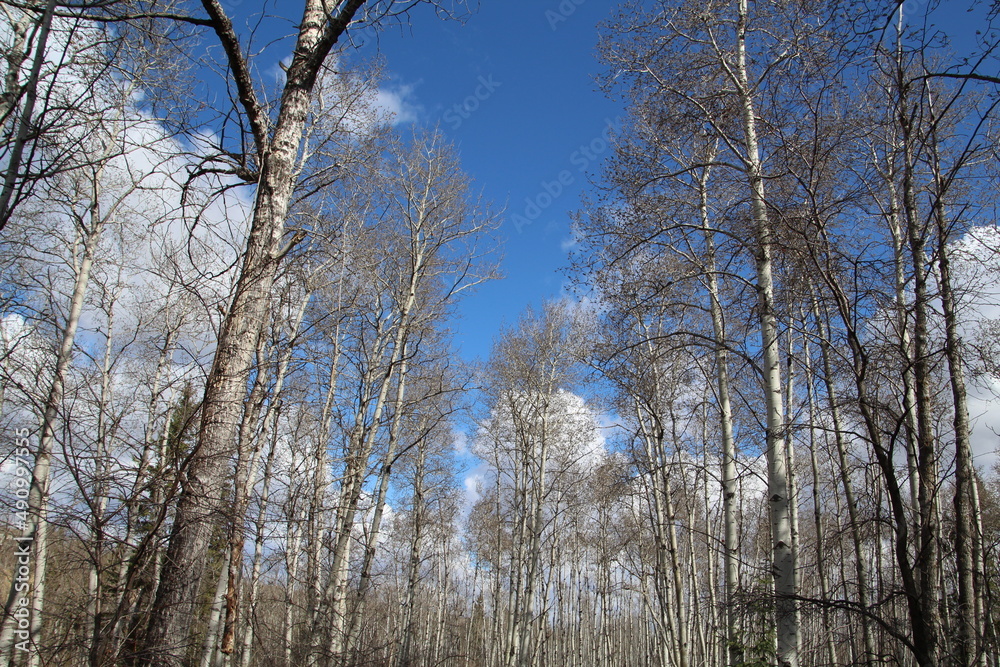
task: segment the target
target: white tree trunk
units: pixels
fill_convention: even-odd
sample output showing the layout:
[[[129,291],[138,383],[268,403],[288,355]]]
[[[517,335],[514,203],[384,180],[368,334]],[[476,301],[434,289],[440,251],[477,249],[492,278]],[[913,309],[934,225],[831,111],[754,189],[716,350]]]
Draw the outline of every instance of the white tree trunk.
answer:
[[[208,619],[206,632],[201,652],[200,667],[214,667],[219,650],[220,636],[219,632],[223,609],[225,604],[225,596],[229,573],[229,563],[230,555],[227,551],[226,557],[222,564],[213,595]]]
[[[744,660],[736,620],[736,594],[739,589],[738,566],[739,549],[736,498],[736,457],[729,381],[728,354],[725,337],[725,326],[722,307],[719,297],[719,287],[716,264],[714,235],[711,229],[708,206],[708,189],[709,169],[705,168],[699,181],[700,212],[705,238],[707,254],[705,272],[714,337],[717,395],[722,443],[722,482],[723,500],[725,597],[726,632],[729,666],[740,665]]]
[[[756,277],[766,412],[765,418],[768,468],[768,492],[771,520],[772,558],[776,613],[777,655],[779,667],[798,667],[800,639],[797,605],[796,568],[792,529],[792,500],[789,479],[786,430],[784,421],[779,341],[775,311],[772,260],[773,231],[768,214],[765,196],[763,170],[758,144],[754,92],[750,87],[747,60],[747,25],[749,18],[747,0],[738,0],[737,35],[737,59],[734,74],[742,115],[746,165],[755,235]]]
[[[24,642],[30,648],[27,667],[36,667],[39,663],[38,647],[41,639],[48,543],[46,522],[52,457],[55,440],[56,425],[63,397],[67,372],[72,360],[72,352],[99,239],[106,220],[102,217],[99,199],[103,166],[98,166],[92,174],[88,224],[78,226],[83,229],[77,251],[83,250],[75,269],[74,286],[56,360],[55,371],[47,392],[40,427],[39,441],[28,495],[22,536],[18,538],[19,560],[23,552],[31,569],[29,584],[30,596],[30,618],[27,631],[11,616],[23,595],[19,589],[18,577],[13,577],[4,613],[5,622],[0,633],[0,649],[9,661],[13,647]]]
[[[331,49],[365,1],[345,0],[331,13],[326,2],[306,0],[293,57],[288,67],[273,133],[268,132],[268,114],[257,98],[250,69],[231,22],[218,0],[202,0],[222,45],[260,158],[260,172],[251,226],[233,299],[222,324],[217,349],[205,389],[196,456],[191,457],[178,507],[146,641],[146,658],[154,665],[171,666],[180,664],[180,654],[185,646],[216,512],[223,499],[219,495],[229,455],[235,442],[255,343],[268,313],[277,265],[281,261],[285,221],[298,174],[298,158],[316,78]]]

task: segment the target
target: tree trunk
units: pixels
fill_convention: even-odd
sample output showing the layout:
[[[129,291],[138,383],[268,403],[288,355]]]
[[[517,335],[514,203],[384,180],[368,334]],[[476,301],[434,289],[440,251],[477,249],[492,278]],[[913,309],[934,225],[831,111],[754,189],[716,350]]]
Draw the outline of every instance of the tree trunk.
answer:
[[[91,500],[91,560],[88,575],[87,608],[87,619],[91,634],[88,660],[91,667],[98,667],[103,664],[104,646],[107,639],[103,622],[104,611],[102,601],[105,583],[103,575],[106,545],[105,526],[105,514],[109,501],[107,461],[109,455],[110,438],[108,422],[108,412],[112,397],[112,379],[111,374],[114,325],[114,311],[118,294],[111,296],[108,305],[107,334],[101,368],[101,386],[95,442],[95,458],[93,488]]]
[[[792,502],[787,465],[787,448],[783,409],[779,343],[774,301],[772,258],[773,233],[765,199],[763,167],[758,146],[756,116],[752,90],[750,86],[746,52],[748,12],[747,0],[738,0],[737,41],[737,60],[734,74],[742,115],[742,124],[746,152],[745,157],[755,235],[756,283],[761,338],[762,362],[766,409],[766,430],[768,473],[768,492],[771,520],[772,556],[776,611],[777,655],[779,667],[798,667],[800,638],[797,606],[796,567],[792,530]]]
[[[288,67],[273,134],[268,138],[266,111],[256,98],[250,71],[229,18],[217,0],[202,0],[227,55],[240,100],[253,133],[260,162],[260,173],[250,230],[231,305],[223,321],[215,355],[204,393],[201,424],[196,449],[189,461],[147,636],[143,661],[158,667],[180,666],[212,531],[217,522],[227,462],[236,438],[255,344],[268,312],[277,265],[281,261],[285,221],[297,177],[297,158],[308,114],[311,95],[318,73],[331,49],[365,0],[346,0],[331,17],[324,2],[310,0],[306,2],[292,62]]]
[[[825,635],[825,645],[829,667],[836,667],[838,663],[829,604],[831,600],[831,587],[826,563],[830,547],[826,542],[821,500],[819,467],[816,438],[817,415],[811,356],[807,339],[803,339],[803,358],[805,362],[805,384],[807,391],[809,426],[809,444],[812,491],[813,517],[816,536],[816,564],[820,587],[821,598],[824,604],[821,610],[822,626],[821,634]],[[805,329],[805,315],[799,315]]]
[[[421,562],[421,543],[424,520],[424,470],[426,459],[426,445],[423,441],[419,445],[414,476],[413,516],[409,558],[407,566],[407,582],[403,608],[403,616],[401,624],[403,637],[396,667],[411,667],[412,663],[413,642],[416,635],[415,610],[419,580],[419,570]]]
[[[937,230],[938,279],[942,312],[945,325],[945,351],[951,388],[955,445],[955,492],[954,496],[956,569],[958,580],[958,605],[953,614],[958,626],[956,663],[961,667],[970,667],[980,661],[981,650],[978,632],[984,627],[984,620],[979,615],[979,606],[976,599],[974,545],[976,537],[971,490],[976,483],[970,441],[970,428],[961,339],[958,328],[957,306],[952,284],[948,243],[950,236],[943,198],[947,187],[935,162],[935,184],[937,188],[934,214]]]
[[[252,487],[255,481],[262,439],[267,435],[265,431],[258,432],[259,415],[266,397],[270,371],[268,360],[269,352],[266,348],[264,336],[258,336],[256,372],[253,387],[246,402],[239,430],[236,458],[233,475],[233,507],[227,518],[229,523],[226,544],[229,554],[227,561],[227,586],[225,594],[225,610],[220,651],[227,656],[234,652],[236,619],[240,595],[240,584],[244,563],[244,549],[247,513]]]
[[[328,652],[336,660],[342,660],[346,644],[347,590],[346,585],[347,571],[352,543],[351,534],[354,525],[368,464],[375,442],[393,378],[404,355],[404,342],[410,325],[408,308],[404,310],[397,325],[390,354],[379,381],[379,391],[373,405],[369,406],[367,400],[358,406],[354,424],[349,440],[335,536],[333,560],[324,598],[331,612],[332,626],[328,633]],[[371,406],[370,425],[364,423]],[[373,373],[377,370],[373,367],[368,370]],[[412,306],[412,294],[408,305]]]
[[[13,200],[25,148],[28,144],[33,125],[37,119],[33,119],[41,68],[46,58],[46,51],[48,44],[48,36],[58,0],[47,0],[40,22],[36,46],[31,69],[23,88],[25,102],[19,118],[17,130],[6,165],[6,172],[0,196],[0,232],[11,218],[14,208]],[[8,110],[0,106],[0,122],[5,121]],[[10,107],[15,106],[14,100],[9,100]],[[17,73],[12,79],[17,82]],[[14,92],[8,89],[7,94]]]
[[[385,507],[390,477],[400,436],[406,387],[407,365],[408,356],[405,343],[399,371],[399,376],[390,429],[388,447],[379,477],[374,506],[374,510],[365,545],[358,589],[347,625],[347,634],[345,644],[349,651],[356,649],[355,643],[360,625],[360,615],[361,607],[371,582],[371,569],[375,554],[377,541],[380,534],[382,517]]]
[[[316,629],[320,622],[320,613],[323,603],[321,555],[327,529],[325,501],[329,484],[328,471],[328,445],[333,414],[333,406],[339,379],[339,367],[341,352],[341,340],[340,321],[333,332],[333,350],[330,360],[330,371],[324,403],[320,416],[319,434],[313,450],[313,459],[310,501],[307,517],[307,542],[309,546],[306,565],[307,603],[305,626],[309,628],[306,661],[308,667],[317,665],[321,636]]]
[[[289,518],[293,526],[288,529],[291,534],[288,538],[285,557],[288,584],[285,589],[282,630],[283,630],[283,661],[284,667],[292,667],[294,632],[295,586],[298,579],[299,564],[300,560],[299,549],[302,539],[302,521],[293,514]]]
[[[312,293],[307,290],[301,298],[290,327],[289,340],[279,359],[274,385],[271,389],[271,402],[267,407],[259,433],[255,431],[261,405],[266,398],[269,375],[266,369],[268,362],[266,353],[259,354],[257,375],[240,430],[238,459],[235,473],[234,506],[230,519],[229,546],[230,551],[225,620],[221,651],[229,656],[235,649],[235,631],[240,593],[240,577],[242,573],[245,526],[250,496],[257,479],[260,445],[255,445],[247,460],[247,444],[251,441],[258,443],[267,438],[272,426],[276,429],[277,405],[280,400],[286,374],[295,347],[294,343]],[[263,339],[258,346],[263,351]]]
[[[144,543],[143,553],[133,547],[132,542],[138,526],[138,504],[140,491],[148,481],[149,468],[154,455],[154,442],[152,437],[156,427],[156,413],[162,390],[161,385],[180,325],[176,324],[166,334],[163,346],[160,350],[150,390],[145,427],[143,433],[143,443],[133,487],[126,503],[126,527],[120,550],[115,592],[114,615],[104,627],[111,636],[108,642],[108,653],[116,657],[119,653],[123,631],[122,623],[128,619],[127,610],[138,596],[132,587],[132,581],[138,562],[146,559],[149,545]],[[168,408],[162,430],[165,437],[169,428],[170,412]],[[173,290],[172,285],[167,297],[168,304]]]
[[[708,205],[708,182],[710,170],[706,168],[702,172],[699,181],[699,206],[707,253],[705,272],[713,330],[718,408],[722,442],[722,483],[724,526],[724,551],[726,642],[728,649],[728,664],[732,667],[742,664],[744,659],[736,621],[736,597],[739,587],[738,572],[737,568],[739,551],[736,499],[736,455],[729,383],[728,353],[726,345],[723,311],[719,298],[719,288],[716,264],[714,235],[711,230]]]
[[[912,153],[912,140],[905,122],[902,140],[904,155],[903,186],[903,204],[906,237],[909,247],[913,273],[913,379],[914,383],[918,479],[919,535],[918,551],[914,562],[919,578],[922,628],[914,628],[913,637],[921,667],[937,667],[941,645],[939,525],[938,520],[938,456],[933,432],[928,320],[929,298],[927,286],[928,278],[924,246],[926,229],[918,223],[919,216],[913,182],[914,160]]]
[[[220,638],[219,634],[220,624],[225,603],[225,596],[229,573],[229,559],[232,555],[228,553],[222,562],[214,593],[211,599],[211,605],[200,660],[200,667],[215,667],[219,653]]]
[[[253,645],[256,607],[259,593],[264,544],[266,535],[267,511],[273,474],[273,467],[279,444],[278,412],[281,404],[269,407],[261,437],[270,437],[270,447],[265,462],[262,477],[262,485],[255,528],[254,553],[252,558],[251,573],[244,616],[244,626],[240,657],[240,667],[249,667]],[[279,380],[275,389],[276,400],[280,400],[281,383],[287,363],[278,371]],[[292,586],[294,571],[289,573],[288,586]]]
[[[834,382],[832,361],[830,351],[830,340],[827,333],[826,318],[821,316],[818,300],[812,295],[812,305],[820,347],[824,381],[833,427],[833,434],[838,456],[838,469],[848,513],[852,542],[854,548],[855,574],[857,581],[857,602],[863,614],[869,613],[868,571],[863,552],[861,532],[857,501],[847,458],[847,446],[843,429],[838,395]],[[864,663],[870,664],[877,659],[870,621],[864,615],[860,620],[864,646]]]
[[[31,646],[27,667],[37,667],[39,660],[38,649],[40,645],[48,547],[46,518],[48,506],[51,462],[55,441],[56,425],[63,397],[67,372],[72,360],[73,349],[98,242],[106,220],[101,214],[100,197],[103,166],[98,166],[93,170],[88,214],[90,223],[77,225],[82,237],[82,255],[76,268],[74,286],[56,360],[55,371],[47,392],[40,427],[39,443],[28,494],[22,535],[18,539],[18,562],[30,564],[31,573],[26,582],[19,576],[13,577],[4,611],[4,623],[0,638],[0,649],[6,659],[10,659],[13,648],[18,645]],[[28,629],[12,616],[23,594],[18,587],[28,583],[30,593]]]

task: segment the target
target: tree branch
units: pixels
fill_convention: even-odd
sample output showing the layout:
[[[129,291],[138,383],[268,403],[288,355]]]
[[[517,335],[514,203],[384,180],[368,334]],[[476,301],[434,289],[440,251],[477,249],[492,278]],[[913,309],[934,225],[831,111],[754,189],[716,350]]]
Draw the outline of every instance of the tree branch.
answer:
[[[246,112],[259,156],[266,153],[268,146],[267,116],[256,95],[250,70],[231,21],[217,0],[202,0],[202,4],[210,18],[209,25],[213,28],[223,47],[238,93],[241,104]]]
[[[946,78],[977,81],[1000,84],[1000,76],[995,76],[980,74],[974,72],[964,73],[930,72],[923,75],[915,77],[915,80],[923,80],[931,78]]]

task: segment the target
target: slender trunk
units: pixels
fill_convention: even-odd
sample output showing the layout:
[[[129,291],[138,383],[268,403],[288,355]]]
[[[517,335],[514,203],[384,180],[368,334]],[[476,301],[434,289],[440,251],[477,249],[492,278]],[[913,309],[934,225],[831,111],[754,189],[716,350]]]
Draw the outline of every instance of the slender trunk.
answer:
[[[240,667],[249,667],[254,636],[256,604],[258,598],[267,520],[267,507],[269,502],[274,462],[278,450],[279,432],[278,421],[280,404],[269,407],[261,437],[266,438],[270,434],[270,447],[266,458],[262,475],[262,485],[255,524],[255,535],[250,580],[247,592],[247,601],[244,613],[244,624],[242,646],[240,654]],[[274,393],[276,401],[280,401],[282,386],[282,382],[290,355],[289,353],[279,369]],[[293,580],[290,576],[287,586],[291,587]],[[227,627],[226,634],[233,632]],[[297,321],[293,329],[297,330]]]
[[[925,601],[922,596],[920,564],[910,563],[910,514],[896,473],[896,463],[891,445],[886,446],[878,414],[878,404],[869,387],[870,357],[858,331],[853,327],[855,311],[851,299],[844,290],[836,271],[825,265],[821,270],[820,275],[836,301],[839,317],[845,332],[851,355],[853,380],[857,393],[858,409],[881,476],[890,506],[894,534],[892,548],[908,610],[912,634],[911,650],[920,667],[937,667],[928,651],[928,624],[925,615]],[[832,251],[828,245],[823,252],[828,254]],[[875,549],[876,556],[880,558],[881,550]],[[841,456],[842,472],[846,467]],[[876,569],[879,576],[884,572],[880,569]],[[830,376],[827,372],[829,388]]]
[[[242,573],[245,526],[251,493],[256,480],[261,445],[255,444],[248,460],[246,450],[249,442],[259,443],[267,437],[277,418],[277,403],[280,399],[285,377],[294,349],[294,342],[312,294],[307,289],[301,297],[291,323],[289,339],[279,361],[274,384],[271,390],[271,402],[267,408],[260,432],[255,433],[261,405],[266,398],[269,375],[267,371],[267,354],[262,352],[263,339],[258,344],[258,364],[257,375],[240,430],[233,505],[228,544],[230,551],[224,631],[220,650],[228,656],[235,650],[235,632],[240,594],[240,577]]]
[[[0,195],[0,231],[2,231],[12,216],[14,206],[12,202],[22,164],[24,151],[29,142],[33,126],[37,120],[34,116],[34,109],[36,102],[41,68],[45,60],[48,38],[57,3],[57,0],[47,0],[39,25],[36,48],[28,78],[23,87],[25,102],[19,118],[17,132],[10,148],[5,177]]]
[[[165,550],[158,545],[162,542],[164,530],[161,522],[157,522],[151,536],[155,545],[152,557],[150,580],[147,595],[146,606],[151,608],[152,598],[158,589],[163,568],[163,563],[166,556]],[[162,468],[173,462],[169,460],[170,430],[169,426],[174,414],[174,410],[168,410],[165,416],[165,427],[158,443],[157,460]],[[154,479],[151,497],[151,503],[153,507],[162,508],[161,512],[166,513],[167,490],[166,485],[161,479]],[[137,599],[137,604],[141,601]]]
[[[654,622],[661,632],[663,651],[675,656],[678,633],[677,622],[678,617],[674,610],[674,604],[670,594],[670,572],[668,539],[666,535],[668,523],[672,520],[664,506],[670,492],[663,453],[663,432],[658,423],[651,423],[642,413],[642,406],[637,398],[635,402],[636,417],[641,429],[648,469],[649,486],[646,495],[652,500],[646,502],[652,515],[650,521],[653,531],[655,554],[652,565],[653,571],[653,582],[658,608],[653,617]]]
[[[447,571],[447,554],[438,560],[438,576],[439,580],[438,591],[439,591],[435,625],[433,646],[431,651],[429,664],[436,665],[442,663],[442,649],[444,641],[444,633],[446,617],[445,612],[450,580]]]
[[[937,242],[938,278],[942,312],[945,325],[945,351],[952,394],[955,447],[955,551],[958,582],[958,607],[952,611],[958,627],[957,639],[957,664],[961,667],[969,667],[978,662],[981,650],[978,633],[985,621],[978,615],[979,607],[976,602],[974,545],[975,535],[971,489],[976,484],[970,441],[970,428],[961,338],[958,329],[957,306],[952,284],[948,242],[950,236],[943,199],[945,186],[939,170],[935,167],[935,179],[938,190],[935,206],[935,217],[937,228]]]
[[[728,656],[728,650],[724,642],[720,648],[720,638],[725,642],[728,638],[728,624],[725,629],[720,626],[720,622],[716,568],[718,564],[718,557],[712,557],[706,565],[706,573],[708,597],[708,626],[706,630],[707,635],[702,662],[709,667],[723,667]],[[717,536],[720,532],[713,506],[713,491],[709,481],[714,476],[710,474],[710,451],[709,447],[710,437],[709,402],[703,405],[702,472],[702,506],[705,518],[705,532],[702,536],[705,553],[717,553]],[[697,558],[692,550],[691,559]]]
[[[375,554],[377,541],[380,534],[382,521],[391,473],[400,436],[406,387],[407,369],[407,354],[404,343],[403,358],[400,365],[397,391],[394,403],[388,446],[379,477],[371,523],[368,531],[360,574],[360,580],[354,604],[350,616],[345,644],[350,651],[355,648],[354,644],[360,624],[360,616],[361,606],[371,582],[371,569]]]
[[[506,610],[502,608],[503,600],[501,593],[502,587],[502,567],[492,567],[492,593],[493,619],[491,624],[492,630],[492,640],[489,644],[489,664],[505,664],[508,647],[508,636],[505,624],[509,622],[509,615]],[[499,472],[494,476],[493,503],[492,510],[496,518],[493,536],[498,564],[502,564],[504,555],[500,548],[503,543],[503,528],[504,522],[501,504],[501,482],[500,475],[499,448],[494,453],[493,461],[494,469]]]
[[[319,70],[332,47],[365,0],[346,0],[335,16],[329,16],[323,2],[307,0],[292,61],[288,67],[273,133],[267,137],[267,113],[257,99],[249,69],[231,22],[217,0],[201,0],[226,53],[261,160],[253,218],[233,299],[221,326],[217,348],[204,393],[201,424],[195,453],[189,460],[146,642],[144,660],[159,667],[178,666],[187,638],[217,510],[222,500],[218,495],[237,434],[255,344],[269,309],[277,265],[281,260],[286,217],[297,177],[297,158],[307,119],[312,92]]]
[[[887,217],[893,246],[895,293],[895,315],[900,359],[905,360],[902,372],[903,390],[902,394],[904,415],[906,455],[914,530],[919,531],[919,479],[917,457],[917,447],[916,398],[912,367],[909,361],[913,355],[912,343],[907,315],[907,291],[905,245],[903,226],[900,216],[900,207],[895,181],[895,170],[891,165],[885,177],[890,199],[890,209]]]
[[[918,552],[914,564],[918,572],[923,623],[921,628],[914,628],[914,642],[922,658],[922,667],[936,667],[939,660],[941,639],[939,525],[937,520],[938,510],[938,455],[933,434],[928,312],[929,308],[928,279],[924,248],[926,229],[919,224],[916,197],[913,180],[914,161],[909,134],[904,131],[903,143],[905,158],[904,177],[904,216],[913,274],[913,378],[916,402],[915,407],[918,478],[919,540]]]
[[[975,477],[971,490],[971,498],[975,523],[974,528],[977,537],[972,544],[977,548],[976,561],[977,602],[980,606],[980,616],[983,620],[983,650],[982,663],[984,667],[991,665],[995,667],[1000,666],[1000,645],[998,645],[998,634],[994,618],[990,582],[986,575],[987,571],[986,550],[984,540],[984,530],[980,500],[978,476]]]
[[[380,531],[391,472],[400,435],[405,394],[408,363],[408,347],[407,342],[418,291],[424,276],[426,253],[426,238],[423,234],[423,224],[426,220],[426,190],[425,199],[417,205],[418,211],[415,224],[411,230],[411,269],[405,293],[399,304],[399,320],[388,370],[376,408],[375,417],[372,427],[373,432],[379,427],[378,420],[392,374],[396,371],[397,385],[389,436],[388,447],[379,478],[374,514],[364,554],[358,593],[349,621],[344,646],[351,648],[358,628],[360,606],[370,583],[370,569],[375,553],[375,547]],[[367,455],[363,465],[367,466]],[[393,367],[398,365],[398,371]]]
[[[526,557],[525,550],[528,537],[528,518],[530,514],[529,498],[528,452],[526,443],[517,442],[518,451],[514,453],[516,482],[514,488],[515,493],[513,512],[516,519],[516,526],[513,532],[514,550],[510,556],[510,575],[507,611],[507,648],[504,664],[508,667],[518,667],[518,660],[521,656],[520,642],[522,634],[520,628],[522,620],[523,593]],[[498,480],[497,504],[499,508],[500,492]],[[518,432],[515,436],[519,442],[523,436]],[[512,404],[512,412],[516,407]]]
[[[91,559],[88,575],[87,619],[91,634],[88,658],[91,667],[98,667],[103,661],[105,634],[102,600],[104,584],[103,567],[106,538],[104,534],[105,514],[109,500],[108,494],[107,461],[110,436],[108,422],[108,411],[112,396],[111,373],[115,298],[111,298],[108,308],[107,335],[101,369],[101,387],[95,443],[95,457],[93,491],[91,502]]]
[[[330,371],[325,399],[321,413],[319,434],[313,450],[313,458],[310,502],[307,519],[308,541],[307,568],[306,578],[308,588],[305,626],[309,628],[306,661],[307,667],[313,667],[317,664],[321,635],[316,629],[320,623],[320,612],[323,605],[322,588],[321,554],[326,532],[326,513],[325,502],[328,483],[328,445],[333,412],[333,404],[338,384],[341,349],[341,337],[339,321],[333,336],[334,349],[330,361]]]
[[[227,553],[221,567],[212,599],[206,632],[201,653],[200,667],[214,667],[219,651],[220,636],[219,635],[220,623],[225,602],[226,587],[228,582],[229,562],[231,554]]]
[[[426,461],[426,446],[422,441],[418,446],[417,460],[415,464],[412,533],[409,558],[407,569],[407,584],[401,626],[403,633],[403,638],[396,667],[411,667],[412,662],[413,642],[416,633],[415,620],[415,609],[419,579],[419,570],[421,562],[421,541],[424,522],[424,469]]]
[[[722,484],[724,527],[724,560],[726,635],[726,644],[728,648],[728,664],[732,667],[742,664],[744,659],[737,626],[736,598],[739,586],[737,566],[739,549],[736,510],[736,456],[729,382],[728,353],[725,336],[725,324],[722,307],[719,297],[719,287],[716,263],[714,234],[711,230],[708,205],[708,180],[711,172],[707,168],[702,171],[699,183],[699,208],[707,252],[705,274],[709,297],[713,331],[718,408],[722,442]]]
[[[122,622],[128,620],[127,609],[137,596],[133,592],[131,585],[132,573],[138,562],[146,558],[146,553],[139,553],[133,546],[132,542],[139,524],[138,507],[140,491],[148,482],[147,477],[154,454],[154,442],[152,436],[156,427],[156,412],[161,392],[161,385],[179,328],[175,327],[168,331],[160,352],[150,390],[145,428],[143,432],[143,444],[133,486],[129,497],[126,502],[126,523],[125,534],[122,541],[114,598],[114,615],[105,626],[110,634],[109,653],[113,656],[118,655],[122,638]],[[164,432],[168,431],[170,418],[168,409],[163,428]],[[173,285],[167,296],[169,302]]]
[[[7,65],[7,70],[4,77],[4,86],[0,94],[0,128],[6,126],[24,91],[21,84],[23,63],[27,58],[30,46],[28,34],[33,23],[30,13],[23,11],[19,12],[18,18],[14,20],[9,9],[5,11],[9,20],[9,28],[11,35],[10,45],[4,58]]]
[[[240,583],[244,562],[244,548],[247,512],[252,485],[254,484],[262,439],[266,436],[266,432],[258,432],[258,422],[263,403],[266,399],[269,371],[268,356],[263,335],[260,335],[257,347],[256,377],[244,410],[237,442],[237,458],[234,469],[233,484],[232,512],[228,519],[227,549],[230,553],[227,559],[227,586],[225,594],[225,610],[220,651],[227,656],[234,652],[236,619],[240,593]]]
[[[328,652],[336,661],[344,658],[346,635],[347,571],[352,543],[351,532],[355,522],[369,460],[381,422],[392,380],[403,357],[404,340],[407,334],[409,312],[404,310],[397,327],[390,355],[379,382],[379,392],[372,406],[370,423],[366,425],[365,419],[368,414],[368,404],[365,400],[357,409],[353,431],[350,435],[334,544],[333,560],[324,597],[331,612],[331,627],[328,632]]]
[[[678,522],[674,508],[673,497],[674,493],[670,483],[669,472],[671,466],[664,458],[666,478],[664,482],[664,487],[667,518],[667,529],[668,549],[672,579],[674,613],[676,617],[675,625],[677,634],[676,658],[678,667],[689,667],[689,635],[686,620],[684,614],[686,608],[684,591],[682,565],[680,558],[676,526]],[[676,416],[671,406],[670,411],[672,446],[676,448],[679,441]],[[677,470],[682,479],[684,474],[682,469],[678,465]]]
[[[48,506],[51,462],[55,441],[56,427],[65,387],[66,375],[72,360],[72,352],[93,264],[96,249],[105,221],[102,217],[99,198],[103,168],[99,166],[93,170],[88,215],[90,224],[81,224],[82,236],[82,257],[77,257],[74,286],[67,317],[57,355],[55,369],[44,403],[38,446],[24,514],[25,518],[22,534],[18,539],[18,564],[28,564],[31,571],[28,577],[12,577],[7,601],[5,605],[3,630],[0,634],[0,647],[6,659],[10,659],[14,645],[29,647],[28,667],[37,667],[39,660],[38,649],[40,645],[48,547],[46,519]],[[28,609],[30,615],[27,630],[13,616],[16,605],[22,600],[24,583],[29,585],[30,597]]]
[[[754,92],[750,87],[747,60],[747,32],[748,13],[747,0],[738,0],[737,45],[735,79],[742,115],[742,125],[746,152],[745,157],[755,236],[756,284],[761,337],[762,363],[766,409],[766,433],[768,468],[768,493],[771,521],[772,557],[776,615],[777,655],[779,667],[798,667],[800,638],[797,602],[796,566],[792,530],[792,502],[787,465],[787,448],[783,410],[781,372],[777,322],[775,313],[772,258],[773,233],[765,199],[763,166],[758,145]]]
[[[914,115],[923,105],[915,105],[910,93],[912,86],[904,63],[901,32],[897,34],[892,101],[899,129],[899,148],[902,160],[902,216],[904,241],[909,251],[910,267],[912,271],[912,295],[913,321],[912,360],[914,395],[915,434],[918,482],[918,537],[917,553],[913,563],[918,585],[916,605],[921,609],[912,628],[916,657],[921,667],[938,667],[941,644],[939,527],[937,520],[938,461],[933,432],[930,378],[928,312],[929,308],[928,273],[925,251],[928,227],[920,222],[921,216],[918,206],[916,184],[919,156],[915,154],[919,130],[916,125],[920,120]],[[903,13],[900,8],[898,30],[902,27]]]
[[[288,574],[286,587],[284,593],[283,628],[283,661],[284,667],[292,667],[293,634],[294,628],[295,590],[298,577],[300,558],[299,550],[302,539],[302,521],[293,514],[290,518],[291,527],[286,530],[290,530],[285,556],[286,570]]]
[[[393,377],[397,377],[397,408],[401,408],[404,393],[407,356],[406,342],[412,322],[412,315],[420,284],[423,278],[426,253],[425,238],[422,233],[422,224],[425,220],[424,211],[418,204],[419,211],[411,240],[413,250],[411,269],[405,294],[399,303],[398,318],[390,352],[372,413],[371,425],[365,430],[363,420],[367,406],[358,411],[355,427],[357,438],[347,457],[348,465],[342,490],[341,515],[328,591],[332,596],[331,605],[335,627],[330,633],[330,654],[338,657],[350,644],[357,620],[357,606],[350,619],[346,619],[346,591],[344,587],[350,535],[368,461],[380,423]],[[374,552],[374,541],[377,537],[394,452],[388,455],[381,475],[379,496],[376,506],[373,540],[366,549],[361,586],[367,587],[368,572]],[[390,429],[390,449],[394,450],[395,442],[398,438],[399,418],[398,412]],[[346,632],[338,630],[347,622]]]
[[[786,335],[787,339],[785,386],[785,409],[784,420],[786,436],[785,441],[787,479],[788,483],[791,547],[793,562],[798,563],[799,543],[798,484],[795,460],[794,416],[795,412],[795,387],[796,371],[794,351],[794,339],[793,332],[791,328]],[[796,565],[793,571],[793,586],[795,591],[800,591],[800,578],[799,569]],[[795,613],[795,627],[801,627],[801,613],[796,604]]]
[[[833,426],[833,434],[838,456],[838,469],[847,507],[852,542],[854,549],[855,574],[857,581],[857,602],[863,614],[868,614],[869,608],[868,581],[869,577],[863,549],[858,505],[847,457],[847,445],[841,417],[838,395],[834,381],[833,370],[830,348],[831,343],[828,333],[829,328],[821,315],[819,302],[813,294],[812,306],[818,334],[823,370],[823,378]],[[865,664],[870,664],[877,659],[870,621],[866,617],[862,617],[861,624],[865,654],[864,659]]]
[[[828,664],[833,667],[838,664],[830,610],[831,590],[827,564],[829,546],[826,542],[823,518],[823,507],[821,503],[821,491],[816,436],[817,414],[813,380],[812,361],[807,338],[803,342],[803,357],[805,365],[805,372],[809,421],[809,443],[812,490],[813,517],[816,536],[816,562],[820,587],[821,598],[824,603],[821,612]],[[805,315],[801,319],[805,325]]]
[[[537,665],[538,656],[532,649],[531,634],[534,624],[538,620],[537,599],[536,591],[538,586],[541,563],[541,545],[544,526],[543,520],[544,500],[547,493],[546,483],[549,445],[549,407],[546,399],[541,409],[541,431],[538,440],[537,460],[530,462],[535,471],[531,495],[532,499],[528,554],[525,594],[525,602],[522,607],[522,613],[519,666]]]

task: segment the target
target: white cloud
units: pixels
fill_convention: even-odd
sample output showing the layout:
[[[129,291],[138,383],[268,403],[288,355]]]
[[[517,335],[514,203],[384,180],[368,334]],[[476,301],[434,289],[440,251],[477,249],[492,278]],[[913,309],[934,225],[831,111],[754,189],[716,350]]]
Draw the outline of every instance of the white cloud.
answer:
[[[375,94],[374,105],[377,109],[389,117],[389,121],[393,126],[415,122],[423,114],[423,108],[418,102],[414,93],[416,84],[405,84],[394,83],[381,86]]]
[[[970,442],[976,467],[988,471],[1000,458],[1000,413],[997,409],[997,397],[1000,393],[1000,381],[996,378],[981,378],[977,384],[988,384],[984,387],[970,384],[967,398],[969,415],[972,423]]]
[[[960,304],[960,334],[964,340],[991,339],[1000,314],[1000,230],[991,225],[972,228],[961,240],[951,245],[954,279]],[[972,379],[967,371],[968,407],[969,416],[972,422],[971,443],[975,465],[981,469],[989,470],[1000,458],[1000,438],[997,434],[1000,430],[1000,378],[985,373]]]
[[[480,489],[492,475],[490,465],[484,461],[478,465],[467,473],[463,480],[463,491],[458,519],[458,525],[463,526],[467,525],[468,519],[474,506],[481,499]]]
[[[452,442],[455,453],[459,456],[466,456],[471,454],[467,435],[465,431],[455,427],[452,431]]]
[[[562,240],[560,245],[561,249],[564,253],[568,253],[577,248],[583,238],[583,233],[576,223],[571,223],[569,236],[566,237]]]

